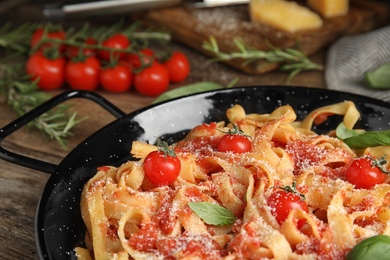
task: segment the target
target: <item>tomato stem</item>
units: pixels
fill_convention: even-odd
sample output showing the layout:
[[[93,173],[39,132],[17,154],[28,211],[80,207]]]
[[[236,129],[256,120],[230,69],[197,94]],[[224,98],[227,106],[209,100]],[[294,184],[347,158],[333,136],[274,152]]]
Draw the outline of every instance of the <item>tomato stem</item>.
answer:
[[[305,200],[306,199],[304,194],[300,193],[296,188],[296,183],[297,182],[293,181],[291,186],[288,185],[284,186],[280,186],[279,188],[287,192],[289,192],[293,193],[297,195],[303,200]]]
[[[375,158],[368,157],[372,162],[372,166],[374,167],[378,167],[382,172],[388,175],[390,175],[390,171],[389,171],[384,167],[386,163],[387,165],[387,161],[384,157],[388,155],[383,155],[382,157],[378,159],[373,159]]]
[[[231,122],[231,123],[233,127],[233,129],[229,129],[228,131],[224,131],[220,129],[218,129],[220,132],[231,135],[240,135],[250,138],[252,137],[246,134],[239,128],[237,124]]]
[[[177,156],[173,149],[169,147],[169,145],[164,141],[158,138],[157,141],[157,146],[159,151],[163,152],[165,156],[177,157],[175,156]]]

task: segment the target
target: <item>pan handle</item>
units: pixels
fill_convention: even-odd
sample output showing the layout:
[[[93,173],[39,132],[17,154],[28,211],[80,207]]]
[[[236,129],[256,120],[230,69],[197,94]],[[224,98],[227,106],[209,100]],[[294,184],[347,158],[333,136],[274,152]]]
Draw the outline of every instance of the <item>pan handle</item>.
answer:
[[[84,98],[95,102],[117,118],[121,118],[126,114],[110,102],[101,96],[93,92],[77,90],[73,91],[68,91],[58,95],[28,112],[7,125],[0,129],[0,159],[22,166],[47,173],[53,173],[58,165],[31,158],[9,151],[1,146],[1,142],[8,136],[23,126],[27,124],[54,107],[70,99],[77,98]]]

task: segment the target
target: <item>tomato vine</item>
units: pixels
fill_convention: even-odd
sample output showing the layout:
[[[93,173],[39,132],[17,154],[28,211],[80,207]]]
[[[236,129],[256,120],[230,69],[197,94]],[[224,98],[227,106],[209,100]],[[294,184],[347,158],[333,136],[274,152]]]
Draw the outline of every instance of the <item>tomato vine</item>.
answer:
[[[80,29],[70,28],[65,31],[61,26],[50,24],[28,24],[17,26],[6,24],[0,28],[0,48],[2,55],[0,62],[0,74],[2,79],[0,83],[0,93],[9,105],[18,115],[22,115],[51,98],[50,92],[45,90],[58,88],[65,79],[65,62],[85,62],[91,53],[95,53],[100,50],[112,51],[112,48],[101,45],[102,39],[119,32],[131,38],[132,48],[126,49],[122,52],[135,53],[139,52],[138,48],[144,48],[150,40],[170,41],[170,35],[165,32],[156,32],[135,23],[125,27],[121,21],[111,26],[104,26],[93,28],[88,24],[84,24]],[[63,106],[53,110],[34,121],[32,125],[59,142],[61,146],[65,147],[67,137],[71,135],[72,128],[84,119],[69,111],[69,106]],[[64,59],[57,68],[62,69],[57,76],[56,86],[48,85],[44,87],[39,83],[47,76],[37,64],[47,64],[44,66],[52,66],[52,60],[57,58]],[[53,78],[48,78],[46,82],[53,83]],[[78,54],[70,59],[69,55],[71,54]],[[25,68],[29,61],[33,64]],[[96,40],[91,42],[90,38]],[[79,89],[79,85],[74,88]]]

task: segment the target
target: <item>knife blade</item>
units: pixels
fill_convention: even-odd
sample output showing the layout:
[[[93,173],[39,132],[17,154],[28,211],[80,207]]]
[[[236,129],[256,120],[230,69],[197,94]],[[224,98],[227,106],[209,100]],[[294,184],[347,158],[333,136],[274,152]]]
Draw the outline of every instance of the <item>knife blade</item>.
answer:
[[[204,8],[228,5],[244,4],[249,2],[249,0],[102,0],[100,1],[91,1],[71,3],[66,4],[58,5],[57,4],[44,6],[43,11],[43,17],[50,19],[54,19],[79,16],[87,16],[108,15],[141,11],[151,9],[164,8],[184,4],[191,5],[197,8]]]

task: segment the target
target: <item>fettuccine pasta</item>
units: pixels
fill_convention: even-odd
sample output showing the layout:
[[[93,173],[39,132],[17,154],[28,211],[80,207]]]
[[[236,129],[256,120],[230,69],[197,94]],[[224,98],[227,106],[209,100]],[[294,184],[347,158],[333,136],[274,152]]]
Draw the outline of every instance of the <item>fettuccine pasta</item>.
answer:
[[[118,167],[108,166],[100,167],[94,177],[85,185],[81,199],[82,216],[86,226],[86,248],[76,247],[76,254],[79,259],[293,259],[344,259],[346,255],[359,241],[377,234],[390,235],[390,186],[387,181],[370,189],[356,189],[353,184],[346,181],[344,175],[346,169],[355,158],[368,155],[378,158],[389,153],[389,147],[379,147],[356,151],[351,149],[341,140],[331,135],[319,135],[312,131],[313,124],[320,118],[335,114],[342,115],[346,127],[352,129],[361,115],[352,102],[346,101],[317,109],[306,116],[302,121],[298,121],[295,111],[288,105],[279,107],[269,114],[247,114],[241,105],[236,105],[226,111],[228,122],[212,122],[194,127],[184,139],[172,145],[182,165],[179,177],[170,185],[156,187],[148,180],[142,167],[145,157],[151,152],[157,150],[157,146],[137,141],[133,141],[131,153],[138,161],[130,161]],[[279,187],[290,187],[294,184],[310,210],[292,209],[282,224],[277,221],[267,200]],[[232,224],[214,225],[208,224],[188,206],[190,202],[206,202],[224,207],[236,218]],[[219,152],[216,148],[216,144],[235,124],[252,142],[252,150],[244,153]],[[301,227],[296,223],[303,221]]]

